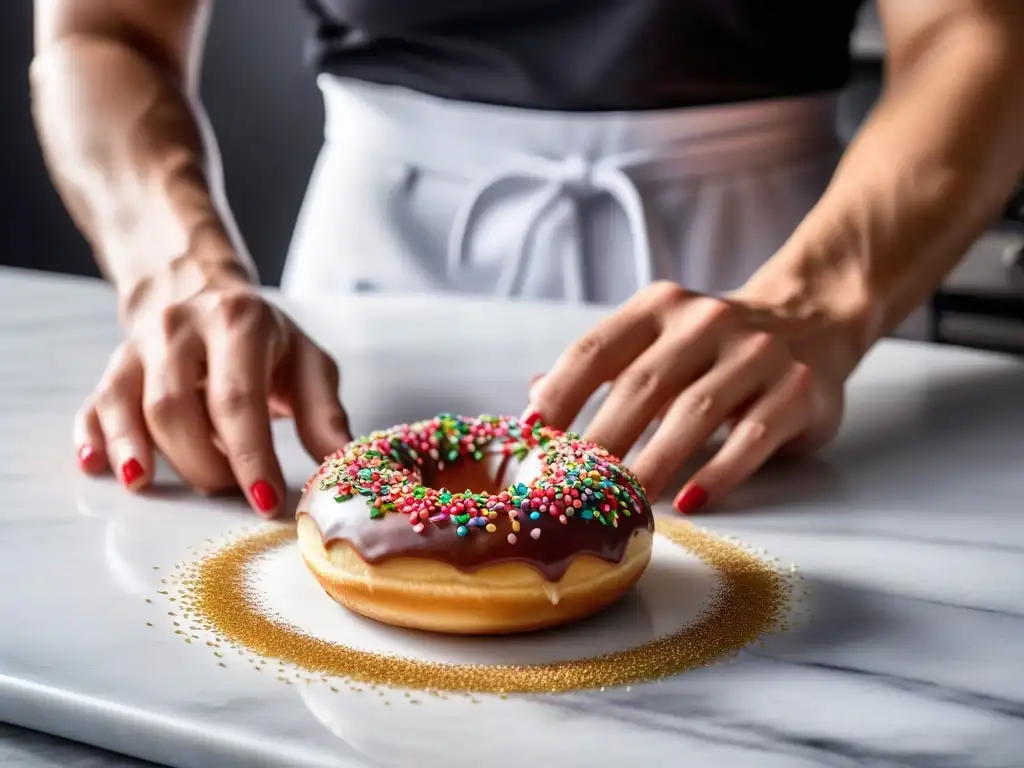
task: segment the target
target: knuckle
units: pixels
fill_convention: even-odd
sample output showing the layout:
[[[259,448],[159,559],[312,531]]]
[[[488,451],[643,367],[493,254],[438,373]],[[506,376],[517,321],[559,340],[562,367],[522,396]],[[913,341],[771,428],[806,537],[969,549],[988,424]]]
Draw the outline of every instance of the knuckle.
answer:
[[[780,347],[780,343],[775,335],[764,331],[759,331],[752,334],[746,341],[745,345],[747,353],[750,357],[754,359],[773,356],[778,353]]]
[[[104,378],[108,378],[116,373],[128,367],[132,358],[132,347],[127,343],[122,343],[111,353],[108,359],[104,374]]]
[[[250,447],[241,447],[231,451],[231,457],[232,461],[236,466],[246,468],[253,468],[261,466],[264,462],[264,454],[256,448]]]
[[[663,378],[659,372],[650,368],[643,367],[631,370],[624,374],[621,381],[621,385],[626,395],[632,398],[649,396],[661,390]]]
[[[247,291],[226,291],[218,294],[213,302],[213,310],[215,315],[222,324],[230,328],[242,327],[249,329],[265,321],[267,317],[267,308],[258,295]]]
[[[134,371],[135,357],[128,344],[120,344],[109,357],[105,368],[97,386],[97,396],[100,391],[112,389],[124,389],[129,385]]]
[[[571,354],[574,359],[581,361],[592,361],[601,357],[605,347],[605,342],[603,338],[599,333],[591,332],[578,339],[573,345]]]
[[[686,289],[677,283],[669,280],[658,280],[651,284],[647,290],[646,294],[650,301],[660,306],[667,305],[671,306],[680,302],[689,295]]]
[[[237,416],[256,407],[258,399],[253,389],[241,383],[233,383],[213,393],[210,404],[211,410],[220,417],[229,418]]]
[[[679,405],[682,413],[687,419],[697,421],[709,419],[714,415],[718,405],[716,400],[711,393],[703,392],[688,392],[680,397]]]
[[[93,397],[93,403],[98,410],[106,410],[120,403],[122,399],[121,391],[113,385],[113,381],[109,380],[102,384],[97,388]]]
[[[733,313],[731,306],[724,302],[714,299],[709,299],[700,303],[700,307],[697,313],[697,320],[700,327],[704,330],[715,330],[723,328],[730,323]]]
[[[159,315],[159,327],[160,331],[164,337],[170,339],[178,337],[187,327],[189,322],[189,311],[187,307],[181,304],[172,304],[163,309]]]
[[[159,423],[166,423],[173,420],[188,409],[188,398],[184,392],[169,390],[165,390],[147,397],[143,407],[145,415],[148,421]]]
[[[95,392],[92,401],[97,409],[103,410],[120,405],[126,400],[129,389],[129,377],[126,371],[119,369],[112,372],[100,383]]]
[[[744,419],[739,422],[736,427],[745,442],[749,445],[761,443],[771,436],[773,431],[763,420],[755,419]]]

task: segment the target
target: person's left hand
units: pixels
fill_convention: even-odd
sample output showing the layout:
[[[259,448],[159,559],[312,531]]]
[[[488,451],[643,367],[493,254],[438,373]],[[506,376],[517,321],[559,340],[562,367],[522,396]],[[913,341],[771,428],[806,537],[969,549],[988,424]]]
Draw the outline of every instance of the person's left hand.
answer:
[[[779,450],[813,451],[834,437],[842,418],[845,379],[852,370],[848,345],[836,323],[821,316],[793,317],[732,298],[720,299],[690,292],[671,282],[659,282],[640,292],[564,352],[550,371],[532,385],[528,417],[538,417],[552,427],[566,430],[602,383],[614,383],[584,436],[620,457],[626,454],[653,420],[661,423],[631,466],[653,500],[661,496],[680,469],[725,424],[732,429],[718,452],[691,477],[674,500],[676,509],[685,514],[725,495]]]

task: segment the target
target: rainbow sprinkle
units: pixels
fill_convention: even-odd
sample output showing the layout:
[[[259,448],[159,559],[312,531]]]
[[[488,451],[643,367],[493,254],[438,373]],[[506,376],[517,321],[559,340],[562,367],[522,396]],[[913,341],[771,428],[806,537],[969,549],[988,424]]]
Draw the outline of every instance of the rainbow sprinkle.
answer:
[[[307,487],[319,476],[321,490],[335,489],[335,500],[342,503],[358,495],[367,499],[370,518],[380,518],[387,514],[405,514],[416,533],[425,531],[427,525],[450,527],[458,537],[498,531],[494,521],[505,515],[512,523],[508,541],[514,544],[523,520],[536,521],[547,514],[565,525],[571,519],[596,520],[603,525],[618,526],[619,517],[642,513],[647,507],[641,482],[606,450],[573,434],[544,426],[537,419],[527,422],[514,417],[483,415],[472,419],[443,413],[430,420],[374,432],[355,441],[328,458]],[[460,493],[423,486],[423,468],[429,465],[441,469],[462,460],[480,461],[497,447],[502,455],[523,460],[532,450],[541,449],[541,472],[530,484],[516,483],[497,493],[475,493],[468,489]],[[541,534],[536,527],[529,534],[535,539]]]

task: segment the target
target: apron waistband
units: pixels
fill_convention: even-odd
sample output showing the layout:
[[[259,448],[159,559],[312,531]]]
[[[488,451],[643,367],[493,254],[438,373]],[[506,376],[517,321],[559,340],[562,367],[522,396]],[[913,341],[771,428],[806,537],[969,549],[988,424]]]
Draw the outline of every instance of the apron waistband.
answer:
[[[571,113],[514,108],[448,100],[393,86],[384,86],[322,74],[318,81],[326,102],[325,140],[468,181],[470,187],[458,210],[448,241],[448,267],[453,273],[465,263],[469,244],[486,199],[506,185],[528,181],[544,187],[517,242],[514,257],[502,268],[497,293],[513,296],[535,252],[534,235],[540,222],[567,200],[570,204],[569,226],[579,228],[577,201],[586,196],[604,194],[615,200],[626,218],[632,242],[637,289],[649,285],[655,272],[651,225],[637,182],[719,175],[797,162],[836,152],[835,116],[836,94],[731,105],[637,112]],[[570,254],[564,262],[569,297],[581,302],[585,294],[582,255]]]

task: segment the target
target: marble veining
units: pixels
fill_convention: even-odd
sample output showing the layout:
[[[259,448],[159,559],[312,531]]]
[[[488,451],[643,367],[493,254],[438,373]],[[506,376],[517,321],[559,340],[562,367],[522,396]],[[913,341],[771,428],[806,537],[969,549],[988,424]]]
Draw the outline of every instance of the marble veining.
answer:
[[[152,566],[180,555],[190,545],[250,521],[238,498],[202,499],[179,487],[162,468],[154,492],[135,499],[108,480],[92,480],[75,474],[70,418],[119,338],[112,293],[98,282],[0,269],[0,722],[0,766],[91,768],[159,764],[179,766],[712,766],[716,768],[1020,768],[1024,763],[1024,447],[1024,362],[1010,358],[903,342],[882,343],[850,382],[849,413],[839,440],[818,458],[774,463],[700,523],[799,564],[807,580],[809,616],[802,624],[722,663],[656,684],[532,699],[426,702],[419,707],[374,705],[367,693],[331,692],[323,686],[286,686],[232,666],[220,671],[174,638],[146,627],[143,597],[160,587]],[[342,363],[344,399],[359,432],[449,410],[471,413],[521,410],[529,374],[550,364],[562,345],[594,323],[599,311],[504,304],[472,306],[474,322],[452,326],[431,300],[358,297],[331,307],[287,307]],[[274,431],[287,479],[297,489],[314,466],[283,422]],[[414,378],[392,376],[385,362],[396,354],[421,372]],[[444,363],[447,351],[459,352],[459,377]],[[372,329],[356,322],[368,308],[376,319]]]

